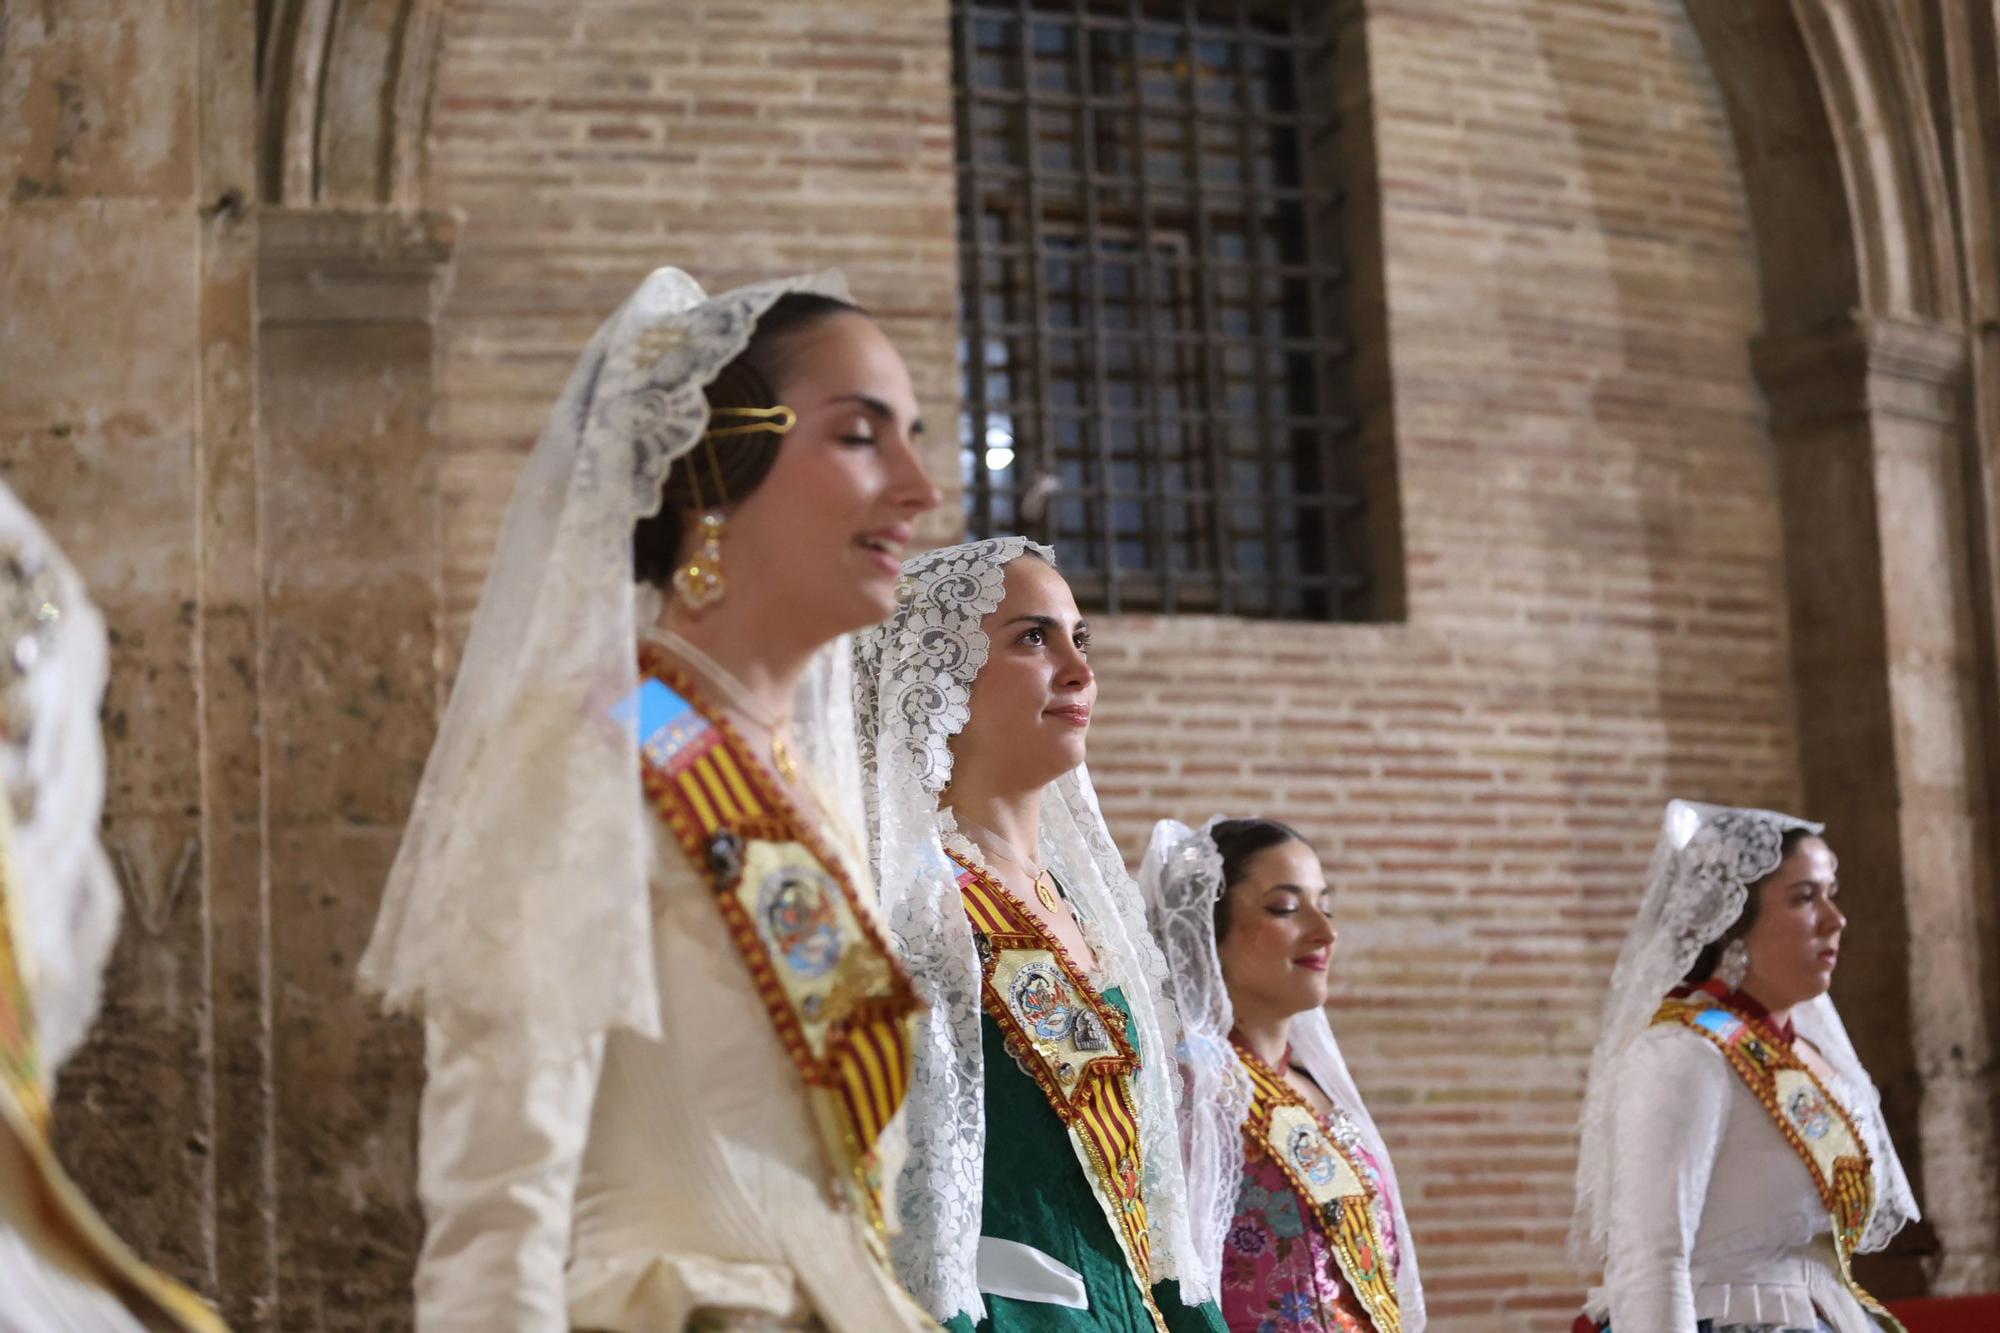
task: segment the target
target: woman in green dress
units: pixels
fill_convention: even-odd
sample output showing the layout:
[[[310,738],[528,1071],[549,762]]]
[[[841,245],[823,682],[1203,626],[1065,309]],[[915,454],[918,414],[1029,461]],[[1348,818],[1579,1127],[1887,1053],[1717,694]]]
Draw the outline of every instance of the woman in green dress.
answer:
[[[913,1294],[956,1333],[1223,1333],[1214,1295],[1216,1262],[1195,1244],[1176,1122],[1178,1020],[1166,993],[1163,957],[1147,932],[1143,906],[1110,837],[1082,762],[1097,685],[1088,661],[1088,630],[1049,550],[1019,537],[935,550],[908,562],[897,615],[857,641],[857,711],[883,912],[930,1009],[922,1018],[907,1111],[912,1150],[899,1184],[898,1272]]]

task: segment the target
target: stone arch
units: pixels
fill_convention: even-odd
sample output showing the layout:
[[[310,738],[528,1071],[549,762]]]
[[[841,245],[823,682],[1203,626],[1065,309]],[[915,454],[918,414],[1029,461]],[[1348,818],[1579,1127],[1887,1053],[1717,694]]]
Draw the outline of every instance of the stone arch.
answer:
[[[1867,888],[1836,987],[1936,1232],[1905,1237],[1902,1264],[1877,1268],[1886,1292],[1986,1290],[2000,1280],[2000,1206],[1981,1194],[2000,1157],[2000,1076],[1996,1075],[1995,819],[1990,792],[2000,764],[1994,568],[2000,548],[2000,417],[1995,404],[1993,214],[1987,177],[2000,146],[1993,16],[1942,0],[1797,0],[1768,4],[1687,0],[1721,89],[1738,147],[1758,250],[1765,328],[1751,351],[1769,406],[1780,480],[1799,746],[1807,804],[1832,827],[1848,881]]]
[[[260,99],[259,185],[264,201],[290,208],[315,207],[413,209],[421,207],[429,123],[445,0],[266,0],[260,8],[259,77]]]
[[[1839,160],[1857,250],[1862,310],[1881,315],[1951,323],[1960,318],[1961,282],[1951,225],[1953,213],[1925,83],[1919,37],[1900,8],[1874,0],[1795,0],[1790,6],[1814,69]]]
[[[1728,105],[1758,236],[1769,332],[1798,330],[1852,313],[1950,323],[1961,318],[1962,291],[1950,193],[1925,70],[1924,36],[1899,7],[1880,0],[1804,0],[1752,6],[1693,0],[1688,5]]]

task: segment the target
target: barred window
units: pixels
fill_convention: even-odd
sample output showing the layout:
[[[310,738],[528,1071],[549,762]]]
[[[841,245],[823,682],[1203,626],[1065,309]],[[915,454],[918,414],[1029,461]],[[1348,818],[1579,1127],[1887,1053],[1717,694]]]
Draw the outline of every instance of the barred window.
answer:
[[[1301,619],[1353,618],[1367,591],[1353,527],[1361,508],[1347,451],[1357,429],[1346,384],[1345,273],[1337,248],[1342,197],[1332,177],[1337,122],[1330,34],[1304,31],[1303,5],[1143,0],[954,0],[963,382],[962,465],[969,536],[1022,532],[1055,543],[1079,600],[1095,610],[1201,611]]]

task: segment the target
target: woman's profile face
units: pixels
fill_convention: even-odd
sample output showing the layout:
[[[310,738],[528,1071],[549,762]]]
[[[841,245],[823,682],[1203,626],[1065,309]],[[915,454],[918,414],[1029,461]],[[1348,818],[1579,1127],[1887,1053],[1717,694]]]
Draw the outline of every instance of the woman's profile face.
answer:
[[[1749,965],[1742,986],[1772,1010],[1780,1010],[1827,993],[1837,961],[1841,934],[1847,920],[1838,908],[1837,859],[1824,839],[1814,836],[1800,839],[1774,872],[1757,886],[1758,912],[1744,940],[1749,952]]]
[[[722,549],[726,580],[773,592],[790,622],[821,640],[882,621],[894,608],[904,551],[914,537],[913,522],[941,500],[923,467],[916,446],[923,430],[908,372],[901,357],[873,320],[857,313],[839,313],[820,320],[789,336],[784,377],[774,391],[798,415],[763,482],[730,511]],[[683,465],[700,467],[703,459],[694,455]]]
[[[1339,933],[1331,921],[1331,892],[1315,851],[1302,841],[1291,839],[1257,852],[1245,862],[1243,878],[1226,891],[1225,913],[1228,925],[1217,945],[1226,988],[1239,1015],[1267,1019],[1307,1012],[1327,1003],[1328,971]]]
[[[1005,598],[980,624],[990,640],[988,658],[970,691],[968,723],[951,741],[955,782],[977,772],[982,786],[1019,792],[1039,787],[1082,765],[1097,685],[1088,660],[1089,631],[1066,581],[1055,568],[1034,555],[1024,555],[1006,566]]]

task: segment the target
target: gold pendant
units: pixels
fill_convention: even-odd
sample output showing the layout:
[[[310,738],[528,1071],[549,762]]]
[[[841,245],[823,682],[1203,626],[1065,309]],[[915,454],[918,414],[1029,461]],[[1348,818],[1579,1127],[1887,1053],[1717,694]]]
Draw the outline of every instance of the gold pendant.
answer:
[[[1046,871],[1035,880],[1035,889],[1038,898],[1046,910],[1053,913],[1057,908],[1057,896],[1051,886]]]
[[[796,781],[798,773],[797,764],[789,743],[782,733],[774,730],[771,735],[770,752],[775,769],[787,783]]]
[[[726,530],[726,519],[718,510],[701,514],[699,521],[700,545],[688,563],[675,571],[672,580],[673,588],[690,610],[700,611],[721,600],[727,589],[723,573],[720,541]]]

